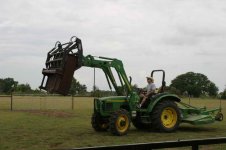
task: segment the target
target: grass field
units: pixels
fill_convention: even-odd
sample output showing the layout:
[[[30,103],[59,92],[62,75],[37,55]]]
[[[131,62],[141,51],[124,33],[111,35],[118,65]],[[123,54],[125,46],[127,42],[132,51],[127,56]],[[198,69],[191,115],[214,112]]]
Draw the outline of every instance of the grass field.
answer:
[[[169,141],[181,139],[194,139],[201,138],[224,137],[226,136],[226,121],[218,122],[208,125],[196,126],[185,124],[181,124],[179,130],[174,133],[158,133],[147,131],[142,131],[135,129],[132,125],[128,134],[128,135],[120,137],[113,136],[108,132],[96,132],[91,128],[90,119],[93,109],[93,103],[92,98],[75,98],[74,103],[74,110],[71,110],[72,106],[71,97],[25,97],[14,97],[13,105],[14,109],[12,112],[8,110],[10,107],[9,98],[0,98],[0,149],[5,150],[7,149],[12,150],[25,150],[30,149],[35,150],[61,148],[69,148],[93,146],[126,144],[163,141]],[[219,100],[203,99],[192,99],[191,104],[199,107],[206,106],[209,108],[219,107]],[[201,149],[226,149],[225,145],[205,146]],[[222,101],[223,114],[226,114],[226,101]],[[183,101],[188,102],[185,98]]]

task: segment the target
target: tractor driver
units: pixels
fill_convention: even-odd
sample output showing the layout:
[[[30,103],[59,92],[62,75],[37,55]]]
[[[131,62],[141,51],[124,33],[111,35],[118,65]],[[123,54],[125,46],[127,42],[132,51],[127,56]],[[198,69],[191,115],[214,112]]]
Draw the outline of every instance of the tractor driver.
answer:
[[[141,94],[140,96],[142,100],[140,104],[139,103],[139,108],[141,108],[148,98],[152,97],[152,95],[154,95],[156,88],[155,84],[154,83],[154,79],[151,77],[146,77],[147,79],[148,84],[146,88],[147,92],[146,94]]]

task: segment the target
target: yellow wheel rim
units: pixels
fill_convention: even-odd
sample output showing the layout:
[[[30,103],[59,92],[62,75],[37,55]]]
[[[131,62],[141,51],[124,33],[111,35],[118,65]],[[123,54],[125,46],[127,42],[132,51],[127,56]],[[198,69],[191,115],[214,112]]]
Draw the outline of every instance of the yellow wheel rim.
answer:
[[[162,112],[161,117],[161,121],[164,127],[167,128],[171,128],[175,126],[177,122],[178,116],[177,118],[177,113],[175,109],[170,107],[165,108]]]
[[[116,126],[118,131],[122,133],[126,131],[128,129],[129,125],[129,120],[127,115],[121,114],[116,121]]]

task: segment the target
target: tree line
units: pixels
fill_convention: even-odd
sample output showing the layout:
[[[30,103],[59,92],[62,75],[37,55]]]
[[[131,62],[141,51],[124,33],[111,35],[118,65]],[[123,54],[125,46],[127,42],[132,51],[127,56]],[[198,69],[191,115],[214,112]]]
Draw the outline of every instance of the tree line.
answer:
[[[9,94],[13,92],[15,93],[22,94],[40,94],[45,92],[41,91],[37,88],[33,90],[29,84],[28,83],[22,84],[17,81],[14,80],[14,78],[7,78],[1,79],[0,77],[0,94]],[[87,88],[86,85],[82,84],[81,84],[74,78],[73,78],[70,90],[69,89],[69,94],[73,95],[80,94],[78,95],[83,95],[87,92]]]
[[[32,87],[27,83],[25,84],[21,84],[17,81],[16,81],[12,78],[6,78],[4,79],[0,79],[0,94],[10,94],[11,92],[24,93],[29,94],[33,93],[37,93],[41,92],[37,89],[34,90],[30,88]]]
[[[219,91],[218,87],[213,82],[208,79],[206,75],[198,73],[191,72],[187,72],[187,73],[177,76],[176,78],[171,81],[171,83],[170,87],[172,91],[176,92],[176,94],[183,95],[187,95],[195,97],[199,97],[202,95],[206,96],[210,96],[214,97],[218,95],[218,91]]]
[[[218,93],[219,90],[217,86],[213,82],[209,80],[207,76],[200,73],[188,72],[177,76],[176,78],[172,80],[170,85],[166,87],[166,90],[172,93],[176,94],[180,96],[187,96],[198,97],[202,96],[211,97],[217,97],[217,96],[221,98],[226,99],[226,89],[222,92]],[[28,83],[24,84],[20,84],[17,80],[16,82],[13,78],[7,78],[3,79],[0,79],[0,94],[9,94],[13,91],[20,94],[35,94],[44,93],[38,89],[33,90],[29,84]],[[71,87],[69,91],[70,96],[71,95],[78,95],[95,96],[99,97],[113,95],[117,94],[113,91],[101,90],[97,87],[93,88],[96,91],[92,90],[91,92],[87,92],[87,87],[85,84],[81,84],[77,79],[73,78],[72,81]],[[137,85],[133,85],[134,89],[138,88]]]

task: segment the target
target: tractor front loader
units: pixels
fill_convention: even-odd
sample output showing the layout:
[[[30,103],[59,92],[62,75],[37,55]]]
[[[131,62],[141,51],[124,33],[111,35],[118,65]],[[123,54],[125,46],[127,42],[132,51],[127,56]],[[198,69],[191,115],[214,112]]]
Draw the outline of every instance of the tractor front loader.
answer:
[[[164,92],[165,84],[165,74],[164,70],[153,70],[150,75],[153,76],[155,72],[162,72],[162,86],[147,102],[144,108],[138,108],[137,105],[140,101],[139,93],[132,88],[131,81],[133,79],[127,77],[122,61],[114,58],[100,57],[95,57],[91,55],[83,56],[83,51],[81,39],[73,36],[69,42],[62,44],[59,42],[56,43],[54,48],[48,52],[45,67],[42,71],[43,77],[40,88],[45,90],[50,93],[58,93],[63,95],[67,95],[70,87],[74,72],[81,67],[85,66],[86,67],[97,68],[102,69],[106,77],[106,79],[110,89],[114,88],[118,96],[94,98],[94,110],[91,119],[92,128],[97,131],[109,131],[114,135],[126,135],[132,122],[137,129],[150,129],[162,132],[171,132],[176,131],[180,123],[189,123],[194,125],[212,123],[216,120],[220,121],[224,118],[220,108],[212,110],[208,110],[205,108],[197,108],[181,102],[181,99],[176,95]],[[116,71],[121,85],[117,84],[112,69]]]

